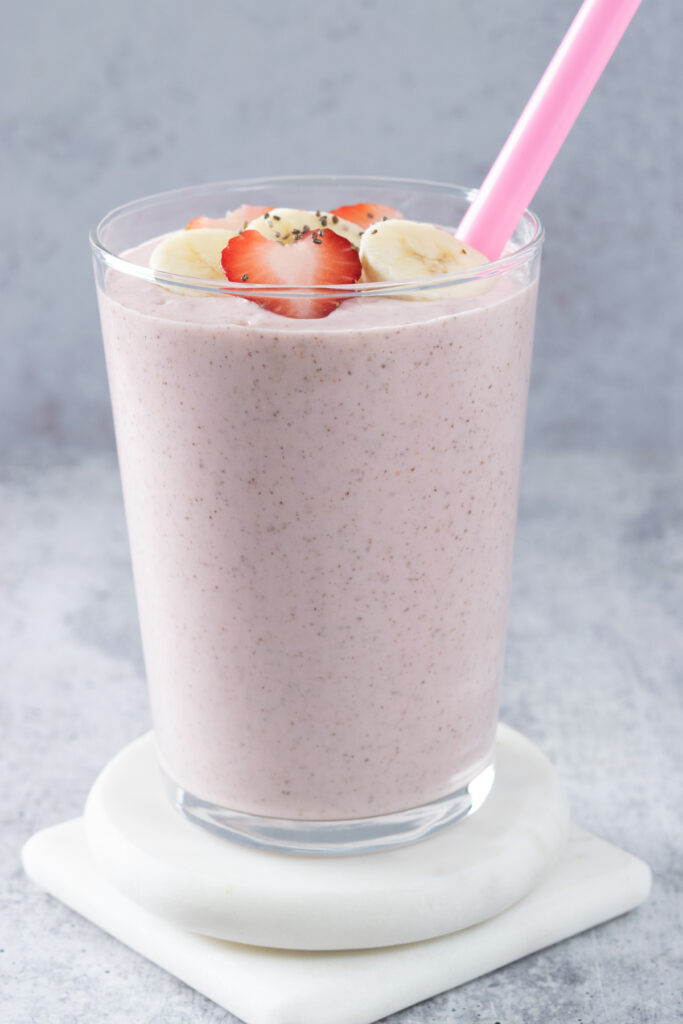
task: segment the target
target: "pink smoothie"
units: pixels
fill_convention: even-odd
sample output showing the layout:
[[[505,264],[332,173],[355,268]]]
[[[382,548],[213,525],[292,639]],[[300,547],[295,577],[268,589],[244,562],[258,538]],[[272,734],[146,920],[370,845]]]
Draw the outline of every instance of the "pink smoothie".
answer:
[[[491,762],[496,721],[537,285],[501,281],[477,299],[422,302],[365,298],[350,299],[324,320],[290,320],[234,296],[181,295],[113,270],[99,299],[155,730],[162,766],[173,781],[195,796],[234,810],[295,819],[355,818],[407,809],[450,794]],[[145,264],[150,245],[127,256]]]

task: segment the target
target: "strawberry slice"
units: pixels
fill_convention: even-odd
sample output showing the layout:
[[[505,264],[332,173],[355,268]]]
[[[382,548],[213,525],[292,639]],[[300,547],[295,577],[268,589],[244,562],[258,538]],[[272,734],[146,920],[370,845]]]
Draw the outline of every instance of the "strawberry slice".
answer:
[[[203,216],[199,216],[191,220],[186,226],[185,230],[201,229],[206,228],[223,228],[227,230],[232,230],[232,223],[226,218],[212,218]]]
[[[232,282],[246,282],[265,285],[303,287],[309,290],[321,285],[330,286],[355,283],[361,276],[361,263],[356,249],[347,239],[329,230],[318,230],[302,234],[296,242],[285,244],[266,238],[257,230],[247,230],[231,239],[222,253],[221,262],[226,277]],[[319,297],[272,297],[236,292],[273,312],[292,318],[323,318],[339,306],[342,298],[329,296],[324,293]]]
[[[328,212],[341,218],[352,222],[364,228],[384,219],[403,219],[403,214],[398,210],[389,206],[378,204],[357,204],[353,205],[342,206]]]
[[[272,207],[248,205],[246,204],[227,212],[224,218],[212,218],[201,216],[192,219],[186,226],[186,230],[202,228],[220,228],[237,232],[241,230],[251,221],[270,211]]]

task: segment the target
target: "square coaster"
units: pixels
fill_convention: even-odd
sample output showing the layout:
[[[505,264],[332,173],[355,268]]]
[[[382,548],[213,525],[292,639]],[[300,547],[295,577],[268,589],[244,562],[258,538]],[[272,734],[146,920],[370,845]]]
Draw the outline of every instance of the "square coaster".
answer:
[[[369,950],[310,952],[276,950],[238,944],[187,932],[140,907],[115,889],[94,864],[86,842],[82,819],[74,819],[35,834],[23,849],[26,874],[39,886],[88,919],[249,1024],[367,1024],[486,973],[635,908],[648,896],[651,879],[649,868],[637,858],[573,826],[567,847],[559,862],[534,891],[497,917],[453,934],[421,942]]]

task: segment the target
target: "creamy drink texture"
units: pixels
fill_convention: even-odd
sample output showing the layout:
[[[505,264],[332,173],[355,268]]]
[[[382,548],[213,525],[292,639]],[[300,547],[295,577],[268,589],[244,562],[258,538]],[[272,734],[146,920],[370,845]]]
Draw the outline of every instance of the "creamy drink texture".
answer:
[[[351,298],[321,319],[290,319],[234,295],[181,294],[126,274],[111,273],[99,298],[155,731],[162,765],[171,779],[198,798],[238,811],[295,819],[356,818],[403,810],[449,795],[491,762],[496,723],[535,305],[535,283],[516,287],[503,278],[479,297],[412,303],[389,298]],[[129,261],[147,266],[154,241],[125,255]]]

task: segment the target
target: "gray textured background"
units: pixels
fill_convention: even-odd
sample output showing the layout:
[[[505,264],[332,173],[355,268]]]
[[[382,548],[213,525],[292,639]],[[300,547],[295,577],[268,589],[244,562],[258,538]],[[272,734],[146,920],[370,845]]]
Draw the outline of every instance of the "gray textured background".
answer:
[[[5,1024],[177,1024],[236,1020],[31,886],[22,873],[17,850],[34,830],[79,814],[91,780],[108,758],[150,724],[87,240],[89,226],[115,205],[151,192],[221,178],[304,172],[376,173],[479,183],[579,4],[577,0],[306,0],[245,2],[168,0],[32,0],[5,4],[0,45],[3,235],[0,250],[0,783],[0,1020]],[[503,696],[502,717],[538,742],[559,768],[577,822],[649,861],[655,879],[651,899],[636,912],[390,1018],[398,1024],[670,1024],[682,1020],[681,739],[683,732],[683,481],[682,112],[681,0],[646,0],[534,203],[548,229],[532,385]]]
[[[91,449],[111,446],[112,436],[86,236],[90,226],[113,206],[154,191],[222,178],[303,172],[375,173],[479,184],[576,9],[576,0],[420,0],[315,0],[185,3],[159,0],[103,2],[36,0],[7,6],[1,67],[2,136],[5,161],[1,304],[6,323],[0,379],[0,436],[6,451],[18,434]],[[680,267],[683,261],[679,191],[682,141],[681,15],[678,0],[646,0],[534,203],[548,232],[529,420],[529,446],[670,449],[683,440],[681,345]]]

